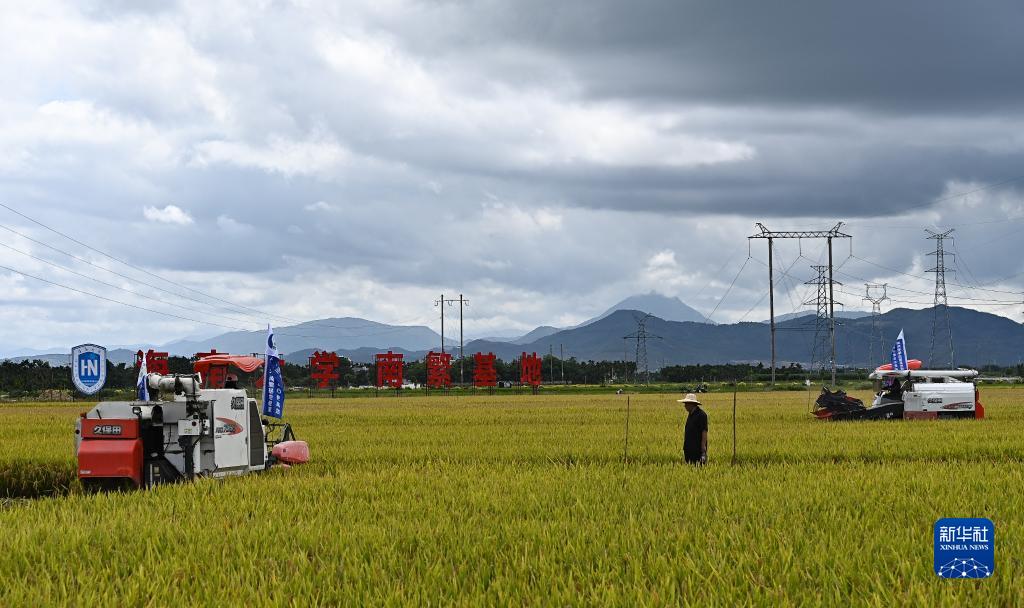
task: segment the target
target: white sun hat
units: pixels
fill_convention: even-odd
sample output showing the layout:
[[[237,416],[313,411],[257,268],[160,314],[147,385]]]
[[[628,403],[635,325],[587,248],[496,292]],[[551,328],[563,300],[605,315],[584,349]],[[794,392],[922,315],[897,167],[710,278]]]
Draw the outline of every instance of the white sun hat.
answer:
[[[690,403],[698,405],[701,405],[701,403],[696,397],[694,393],[689,393],[682,399],[676,401],[682,403]]]

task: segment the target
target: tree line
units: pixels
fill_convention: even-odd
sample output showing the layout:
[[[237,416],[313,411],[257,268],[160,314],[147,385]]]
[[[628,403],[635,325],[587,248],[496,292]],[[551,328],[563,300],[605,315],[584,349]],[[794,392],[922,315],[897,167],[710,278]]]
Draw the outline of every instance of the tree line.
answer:
[[[542,357],[542,376],[544,384],[617,384],[641,382],[634,362],[579,360],[574,357],[562,359],[549,354]],[[52,366],[46,361],[31,360],[22,362],[0,361],[0,395],[11,397],[25,396],[47,390],[73,390],[70,367],[66,366]],[[707,364],[666,366],[651,372],[650,382],[694,384],[704,382],[767,382],[771,376],[769,367],[759,364]],[[340,378],[331,384],[331,388],[370,386],[376,383],[376,371],[373,364],[354,363],[346,357],[340,357],[340,365],[335,371]],[[131,390],[136,385],[138,370],[133,364],[107,362],[106,388],[112,390]],[[286,385],[290,387],[316,387],[311,375],[315,370],[306,362],[286,362],[282,369]],[[472,385],[475,359],[470,357],[453,358],[450,373],[453,384]],[[403,372],[404,381],[421,385],[426,384],[427,374],[425,360],[405,361]],[[817,372],[810,373],[798,364],[776,368],[776,379],[781,382],[818,378]],[[495,359],[495,369],[498,381],[516,383],[519,379],[519,359],[507,361]],[[987,365],[979,369],[983,374],[1022,377],[1024,373],[1024,365],[1008,366]],[[167,360],[170,373],[188,374],[193,372],[194,358],[171,356]],[[867,370],[843,369],[837,376],[844,380],[864,380]],[[256,374],[241,374],[242,384],[251,389],[255,387]]]

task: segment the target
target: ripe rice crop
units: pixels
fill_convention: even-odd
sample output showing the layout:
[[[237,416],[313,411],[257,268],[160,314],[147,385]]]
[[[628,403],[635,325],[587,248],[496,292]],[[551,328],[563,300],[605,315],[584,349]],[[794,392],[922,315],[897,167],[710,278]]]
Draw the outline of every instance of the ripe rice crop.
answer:
[[[575,605],[1023,605],[1024,495],[1023,391],[985,387],[986,420],[822,423],[808,416],[806,393],[740,393],[738,412],[739,466],[731,467],[731,394],[703,395],[711,422],[709,466],[700,469],[680,464],[683,412],[674,395],[632,396],[628,463],[622,462],[626,395],[567,395],[296,400],[285,407],[298,435],[310,443],[313,461],[305,466],[220,482],[210,480],[125,494],[83,495],[62,486],[73,473],[73,422],[82,405],[0,405],[0,490],[54,484],[60,497],[11,502],[0,508],[0,605],[168,605],[172,603],[282,605],[450,604]],[[986,581],[940,580],[932,570],[932,524],[945,516],[988,517],[996,523],[996,574]]]

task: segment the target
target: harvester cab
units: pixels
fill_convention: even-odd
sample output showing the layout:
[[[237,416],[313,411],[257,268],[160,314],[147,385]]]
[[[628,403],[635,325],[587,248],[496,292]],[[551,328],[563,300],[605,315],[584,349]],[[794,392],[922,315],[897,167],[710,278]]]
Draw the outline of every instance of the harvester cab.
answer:
[[[89,489],[149,486],[192,479],[197,476],[224,477],[265,470],[276,463],[299,464],[309,460],[308,444],[295,438],[290,425],[271,423],[261,418],[258,404],[241,389],[202,389],[200,374],[166,376],[148,373],[146,381],[151,394],[160,396],[154,401],[100,402],[76,422],[76,449],[79,479]],[[268,439],[279,427],[283,431],[279,439]]]

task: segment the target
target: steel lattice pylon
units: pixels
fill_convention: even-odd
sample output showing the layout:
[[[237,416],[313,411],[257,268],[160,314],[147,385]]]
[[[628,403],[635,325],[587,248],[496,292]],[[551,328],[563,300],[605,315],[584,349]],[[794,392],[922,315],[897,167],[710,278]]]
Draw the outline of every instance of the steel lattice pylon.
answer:
[[[825,369],[833,366],[831,342],[831,312],[834,307],[830,297],[831,291],[829,277],[829,265],[814,265],[811,267],[818,275],[804,284],[817,286],[815,299],[807,301],[804,305],[814,305],[816,310],[815,319],[815,330],[811,353],[810,370],[817,369],[820,375]],[[832,286],[842,284],[836,281],[831,281]]]
[[[887,283],[883,284],[877,284],[865,283],[865,296],[863,300],[871,302],[872,306],[872,341],[876,336],[878,340],[878,361],[885,362],[886,358],[884,339],[881,333],[878,321],[881,314],[881,304],[888,299],[887,294]],[[872,350],[869,345],[869,350],[868,363],[871,364]]]
[[[624,339],[636,339],[636,347],[635,360],[636,364],[635,371],[637,383],[650,384],[650,378],[647,349],[647,339],[661,339],[661,337],[650,333],[646,329],[646,321],[654,315],[648,313],[644,317],[637,319],[638,326],[637,331],[624,337]]]
[[[935,356],[936,348],[936,337],[939,331],[939,321],[940,307],[944,317],[949,346],[949,369],[955,368],[955,362],[953,340],[950,322],[945,277],[945,272],[955,272],[945,266],[945,256],[955,254],[945,252],[944,243],[945,239],[952,239],[953,228],[940,233],[926,229],[928,240],[936,240],[936,250],[928,254],[935,256],[935,266],[925,272],[936,274],[933,310],[933,318],[929,359],[929,365],[934,368],[940,368]]]

